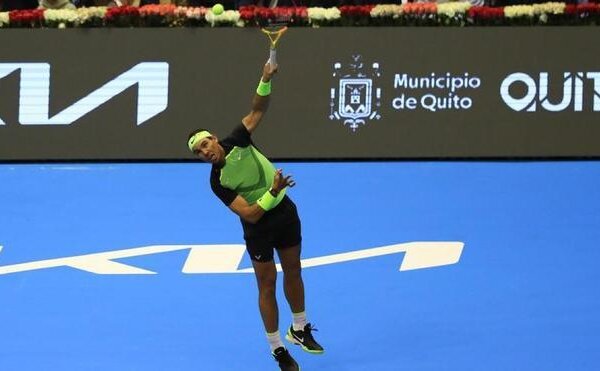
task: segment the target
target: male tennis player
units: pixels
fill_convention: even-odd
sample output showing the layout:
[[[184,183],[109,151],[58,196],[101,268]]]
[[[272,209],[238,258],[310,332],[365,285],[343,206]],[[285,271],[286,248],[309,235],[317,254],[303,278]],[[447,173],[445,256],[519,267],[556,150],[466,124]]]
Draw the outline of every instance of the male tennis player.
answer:
[[[323,349],[315,340],[312,334],[313,327],[307,320],[305,312],[304,287],[301,275],[301,226],[295,205],[286,194],[286,188],[296,185],[290,176],[284,176],[254,145],[251,138],[267,109],[271,92],[271,80],[278,67],[267,62],[263,69],[262,77],[253,100],[251,110],[226,138],[222,139],[204,129],[193,131],[188,138],[188,147],[193,153],[212,165],[210,180],[212,190],[220,200],[241,218],[247,250],[253,264],[259,291],[259,307],[271,351],[282,371],[300,370],[298,365],[284,346],[279,333],[278,310],[275,287],[277,275],[273,250],[277,251],[283,270],[285,295],[291,309],[293,322],[286,334],[287,340],[302,347],[305,351],[316,354],[323,353]]]

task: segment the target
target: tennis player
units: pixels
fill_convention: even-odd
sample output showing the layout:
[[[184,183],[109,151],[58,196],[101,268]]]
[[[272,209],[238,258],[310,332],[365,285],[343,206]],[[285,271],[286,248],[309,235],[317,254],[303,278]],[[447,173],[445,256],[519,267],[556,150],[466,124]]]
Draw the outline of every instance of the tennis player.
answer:
[[[286,194],[286,188],[296,185],[290,175],[285,176],[281,169],[276,170],[272,163],[255,147],[251,135],[257,128],[267,110],[271,91],[271,80],[278,67],[268,62],[264,66],[262,76],[254,97],[251,110],[226,138],[220,139],[205,129],[194,130],[188,137],[188,148],[201,159],[212,164],[210,184],[215,195],[239,217],[242,224],[247,250],[255,272],[259,294],[259,308],[272,354],[283,371],[299,370],[299,366],[282,343],[279,331],[279,316],[276,298],[276,283],[277,273],[274,261],[274,250],[276,250],[283,270],[285,296],[292,312],[292,324],[286,334],[286,339],[290,342],[301,346],[303,350],[315,354],[323,353],[324,349],[315,340],[312,333],[314,327],[306,321],[304,287],[301,272],[301,225],[295,204]]]

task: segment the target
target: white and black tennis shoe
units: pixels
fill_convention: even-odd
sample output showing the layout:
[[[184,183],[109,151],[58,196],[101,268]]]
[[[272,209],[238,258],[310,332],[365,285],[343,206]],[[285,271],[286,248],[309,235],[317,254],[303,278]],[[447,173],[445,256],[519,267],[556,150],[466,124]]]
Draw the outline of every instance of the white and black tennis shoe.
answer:
[[[314,354],[322,354],[324,351],[323,347],[319,344],[317,342],[312,335],[312,331],[318,330],[309,323],[305,325],[304,330],[295,331],[291,325],[286,335],[286,340],[294,344],[301,346],[303,350],[309,353]]]
[[[275,349],[272,354],[275,359],[279,364],[281,371],[301,371],[296,361],[292,358],[287,349],[283,347],[278,347],[280,348]]]

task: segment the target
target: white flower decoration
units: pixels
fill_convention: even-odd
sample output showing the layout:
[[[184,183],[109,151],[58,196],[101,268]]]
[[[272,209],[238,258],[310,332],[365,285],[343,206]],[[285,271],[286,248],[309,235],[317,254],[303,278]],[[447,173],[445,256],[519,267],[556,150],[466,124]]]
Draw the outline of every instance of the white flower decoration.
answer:
[[[459,13],[466,13],[471,6],[471,2],[465,1],[463,2],[456,2],[442,3],[438,4],[437,9],[438,14],[444,15],[448,17],[453,17]]]
[[[9,25],[10,21],[8,12],[0,12],[0,27],[3,27]]]
[[[78,18],[78,14],[76,10],[66,9],[46,9],[44,12],[44,18],[46,23],[53,22],[58,22],[59,28],[65,28],[67,23],[73,24],[77,22]],[[60,27],[61,23],[63,27]]]
[[[387,17],[398,18],[403,12],[402,6],[394,4],[384,4],[382,5],[377,5],[370,11],[370,16],[374,18],[383,17]]]
[[[321,21],[325,20],[329,21],[333,20],[337,20],[341,18],[341,11],[337,8],[325,8],[315,7],[311,8],[308,8],[307,11],[310,24],[313,21]]]
[[[504,13],[505,17],[510,18],[520,17],[524,16],[533,17],[534,15],[534,7],[530,5],[517,5],[513,6],[508,6],[504,8]]]

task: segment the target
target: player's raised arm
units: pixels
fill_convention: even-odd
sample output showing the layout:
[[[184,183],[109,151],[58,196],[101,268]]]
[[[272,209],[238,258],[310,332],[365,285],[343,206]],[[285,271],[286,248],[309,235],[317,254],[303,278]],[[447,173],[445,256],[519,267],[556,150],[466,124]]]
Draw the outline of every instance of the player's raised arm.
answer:
[[[242,123],[251,134],[256,129],[268,107],[271,93],[271,80],[273,76],[277,71],[278,66],[275,64],[273,65],[268,62],[264,65],[263,70],[262,77],[252,102],[252,107],[250,113],[243,118]]]

